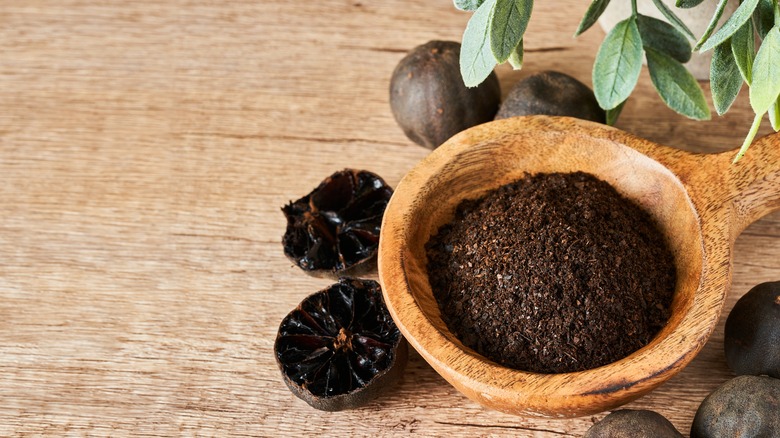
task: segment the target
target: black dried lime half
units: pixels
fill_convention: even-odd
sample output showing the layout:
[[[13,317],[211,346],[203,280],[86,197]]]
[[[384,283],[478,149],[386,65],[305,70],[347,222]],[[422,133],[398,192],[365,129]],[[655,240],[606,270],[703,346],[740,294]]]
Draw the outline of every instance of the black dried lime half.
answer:
[[[400,378],[407,359],[408,346],[392,319],[384,303],[379,285],[376,281],[347,278],[341,278],[339,282],[304,299],[281,323],[274,347],[276,359],[288,388],[297,396],[315,408],[328,411],[334,411],[358,407],[376,397],[381,390]]]
[[[728,317],[725,326],[725,338],[724,343],[726,360],[730,368],[738,375],[766,375],[776,378],[780,378],[780,282],[767,282],[756,286],[738,300]]]
[[[345,169],[328,177],[308,195],[283,207],[282,211],[287,219],[287,227],[283,239],[284,254],[303,270],[313,276],[335,278],[345,275],[360,275],[375,268],[382,217],[393,191],[377,174],[362,170]]]
[[[683,436],[672,424],[670,421],[660,414],[653,411],[645,410],[617,410],[608,415],[589,429],[585,435],[585,438],[682,438]]]

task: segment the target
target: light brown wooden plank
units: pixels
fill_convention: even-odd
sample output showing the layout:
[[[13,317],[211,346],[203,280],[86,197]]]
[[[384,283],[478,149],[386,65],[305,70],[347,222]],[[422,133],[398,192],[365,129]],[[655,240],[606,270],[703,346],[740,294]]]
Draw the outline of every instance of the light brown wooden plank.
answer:
[[[0,435],[68,435],[303,436],[314,433],[330,435],[580,436],[595,419],[529,420],[485,410],[458,394],[414,352],[399,388],[361,410],[337,413],[319,413],[292,396],[281,381],[271,350],[279,321],[305,296],[329,283],[304,276],[283,257],[279,241],[285,228],[280,206],[307,193],[331,172],[346,167],[368,168],[394,184],[429,151],[408,142],[394,122],[386,99],[389,75],[406,50],[432,39],[459,39],[468,17],[445,2],[334,0],[310,2],[276,0],[215,2],[201,0],[112,2],[88,0],[0,2]],[[557,68],[590,84],[590,68],[603,32],[595,28],[576,40],[571,37],[585,5],[584,1],[537,2],[527,39],[526,70],[498,69],[503,88],[533,72]],[[656,141],[696,151],[716,151],[738,146],[751,118],[745,90],[729,116],[702,123],[687,121],[664,108],[645,73],[618,126]],[[686,433],[698,402],[730,375],[722,357],[722,321],[709,344],[684,372],[631,406],[658,409]],[[780,216],[775,214],[750,227],[734,249],[734,288],[724,313],[755,283],[776,279],[780,271]]]

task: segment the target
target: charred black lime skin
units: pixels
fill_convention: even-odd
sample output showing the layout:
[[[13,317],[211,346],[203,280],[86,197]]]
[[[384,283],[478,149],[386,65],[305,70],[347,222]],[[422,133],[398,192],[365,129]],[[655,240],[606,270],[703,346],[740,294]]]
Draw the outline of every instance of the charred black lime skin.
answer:
[[[660,414],[653,411],[645,410],[618,410],[608,415],[599,422],[593,425],[585,434],[585,438],[682,438],[683,436],[667,419]]]
[[[762,376],[750,376],[746,375],[736,377],[722,385],[706,397],[698,409],[694,418],[690,434],[691,438],[737,437],[780,437],[780,379]]]
[[[284,381],[293,394],[316,409],[327,411],[337,411],[361,407],[401,379],[408,357],[407,342],[400,333],[384,303],[380,285],[372,280],[342,277],[339,282],[307,297],[281,321],[274,347],[274,355]],[[335,379],[331,380],[331,372],[335,372]]]
[[[496,120],[517,116],[534,115],[568,116],[600,123],[606,123],[606,115],[604,110],[600,108],[594,94],[590,88],[576,79],[566,74],[554,71],[545,71],[530,76],[514,85],[502,105],[496,116]]]
[[[390,84],[390,101],[392,112],[397,122],[409,139],[422,146],[433,149],[439,146],[452,136],[466,129],[492,120],[498,109],[501,96],[499,82],[493,71],[483,83],[471,89],[465,86],[459,69],[460,43],[448,41],[431,41],[412,50],[399,63],[393,72]]]
[[[770,282],[757,285],[742,297],[738,301],[728,316],[725,326],[725,339],[724,343],[726,359],[729,366],[737,375],[766,375],[776,378],[780,378],[780,282]]]

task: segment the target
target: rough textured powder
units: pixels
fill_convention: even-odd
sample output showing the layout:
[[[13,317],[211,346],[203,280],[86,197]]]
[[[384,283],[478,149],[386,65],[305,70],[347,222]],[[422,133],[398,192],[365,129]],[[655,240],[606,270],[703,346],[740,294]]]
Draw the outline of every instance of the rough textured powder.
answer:
[[[672,255],[660,231],[648,213],[620,194],[609,184],[585,173],[531,175],[491,192],[481,199],[462,202],[452,222],[440,228],[427,244],[429,278],[445,323],[462,342],[493,361],[512,368],[541,373],[560,373],[590,369],[621,359],[647,344],[667,321],[675,286],[675,269]]]

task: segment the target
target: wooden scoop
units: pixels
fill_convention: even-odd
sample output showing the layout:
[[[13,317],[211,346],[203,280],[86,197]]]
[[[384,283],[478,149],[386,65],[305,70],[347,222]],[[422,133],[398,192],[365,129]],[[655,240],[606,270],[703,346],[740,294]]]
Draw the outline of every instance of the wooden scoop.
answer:
[[[403,178],[390,201],[383,220],[379,256],[379,274],[389,311],[410,343],[440,375],[468,397],[485,406],[512,414],[551,417],[573,417],[605,411],[630,401],[652,390],[686,366],[703,347],[718,321],[731,279],[731,257],[734,239],[753,221],[780,207],[780,136],[774,135],[758,140],[738,164],[730,164],[736,151],[714,154],[696,154],[662,146],[610,127],[577,119],[531,116],[491,122],[460,133],[435,150]],[[456,207],[463,199],[473,199],[529,173],[586,171],[613,185],[620,192],[640,204],[656,218],[673,251],[678,277],[670,321],[648,345],[623,359],[595,369],[575,373],[538,374],[506,368],[487,359],[462,344],[444,325],[427,277],[425,244],[438,228],[452,219]]]

